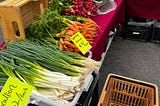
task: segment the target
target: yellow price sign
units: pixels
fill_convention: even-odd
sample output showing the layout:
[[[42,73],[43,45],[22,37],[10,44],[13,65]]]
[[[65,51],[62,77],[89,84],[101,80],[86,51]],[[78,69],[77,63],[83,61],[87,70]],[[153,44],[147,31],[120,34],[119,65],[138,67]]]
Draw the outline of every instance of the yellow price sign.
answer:
[[[33,87],[27,84],[25,84],[17,79],[9,77],[4,86],[0,94],[0,106],[26,106],[27,104],[27,102],[32,91]]]
[[[80,32],[78,32],[70,38],[73,42],[83,54],[84,54],[91,49],[91,45],[89,43]]]

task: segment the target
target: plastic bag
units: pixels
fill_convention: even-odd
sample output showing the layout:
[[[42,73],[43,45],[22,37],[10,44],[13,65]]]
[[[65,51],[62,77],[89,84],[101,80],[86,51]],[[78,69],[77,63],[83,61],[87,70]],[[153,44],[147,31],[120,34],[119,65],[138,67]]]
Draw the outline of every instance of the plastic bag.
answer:
[[[97,3],[99,7],[98,8],[97,12],[99,15],[104,14],[106,14],[114,10],[115,10],[115,9],[117,5],[115,1],[113,0],[109,0],[111,1],[97,2],[95,0],[95,3]]]

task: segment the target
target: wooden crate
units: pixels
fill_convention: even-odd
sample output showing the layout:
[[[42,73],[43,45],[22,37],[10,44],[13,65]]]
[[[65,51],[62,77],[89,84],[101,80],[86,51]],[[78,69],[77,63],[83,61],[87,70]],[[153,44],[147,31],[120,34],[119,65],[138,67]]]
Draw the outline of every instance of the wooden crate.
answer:
[[[98,106],[159,106],[158,92],[158,88],[157,85],[152,84],[147,82],[141,81],[134,79],[133,79],[126,77],[114,74],[109,74],[109,76],[108,76],[102,91],[101,96],[99,100]]]
[[[15,41],[23,39],[25,39],[25,34],[24,29],[30,25],[30,24],[36,20],[38,15],[43,14],[44,8],[48,7],[48,0],[5,0],[7,1],[0,2],[0,22],[2,29],[3,34],[5,41]]]

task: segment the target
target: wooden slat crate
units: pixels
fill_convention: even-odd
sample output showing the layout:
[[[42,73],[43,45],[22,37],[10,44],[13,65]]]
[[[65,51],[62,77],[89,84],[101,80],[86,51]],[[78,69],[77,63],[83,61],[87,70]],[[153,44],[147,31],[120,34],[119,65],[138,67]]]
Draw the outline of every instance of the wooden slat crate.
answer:
[[[159,106],[158,93],[158,89],[157,85],[152,84],[147,82],[141,81],[134,79],[133,79],[126,77],[114,74],[109,74],[109,76],[107,78],[106,82],[102,91],[101,96],[99,100],[98,106]]]
[[[24,29],[30,25],[30,24],[36,20],[38,15],[43,14],[44,8],[48,7],[48,0],[6,0],[2,2],[0,2],[0,22],[2,29],[3,34],[5,41],[15,41],[23,39],[25,39],[25,34]]]

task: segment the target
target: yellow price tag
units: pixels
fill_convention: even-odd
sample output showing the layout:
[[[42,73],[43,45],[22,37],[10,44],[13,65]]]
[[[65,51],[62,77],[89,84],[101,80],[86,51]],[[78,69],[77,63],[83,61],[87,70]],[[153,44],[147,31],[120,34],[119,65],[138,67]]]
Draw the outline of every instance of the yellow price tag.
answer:
[[[73,42],[84,55],[88,50],[92,49],[91,48],[91,45],[89,43],[80,32],[78,32],[70,38]]]
[[[0,94],[0,106],[26,106],[27,104],[27,102],[32,91],[33,87],[29,85],[25,84],[22,82],[16,79],[10,77],[6,82]]]

